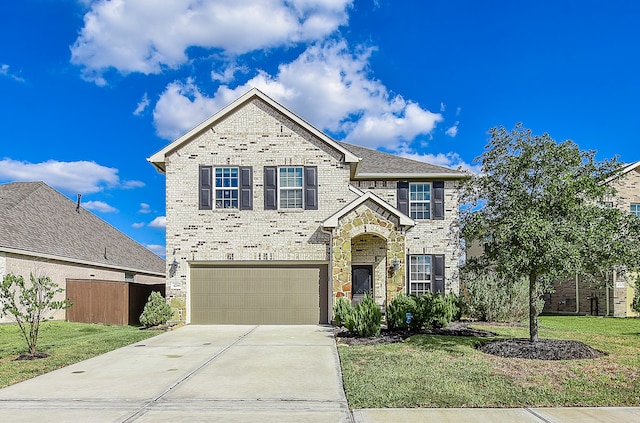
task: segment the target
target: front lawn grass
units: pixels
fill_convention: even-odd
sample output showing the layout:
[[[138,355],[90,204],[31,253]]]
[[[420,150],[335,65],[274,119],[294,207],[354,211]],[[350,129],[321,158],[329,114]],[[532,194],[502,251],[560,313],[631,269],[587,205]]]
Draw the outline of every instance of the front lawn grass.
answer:
[[[50,354],[47,358],[32,360],[14,360],[21,354],[27,352],[26,344],[20,333],[18,326],[14,324],[0,324],[0,388],[28,379],[83,360],[145,339],[156,335],[161,332],[144,330],[131,326],[113,326],[98,324],[76,323],[55,321],[42,323],[38,344],[38,351]]]
[[[469,407],[609,406],[638,406],[640,402],[640,319],[623,319],[571,316],[541,316],[539,320],[541,338],[577,340],[608,354],[598,359],[551,361],[504,358],[485,354],[473,348],[474,343],[487,340],[478,338],[431,335],[416,335],[402,343],[372,346],[354,346],[338,345],[346,394],[350,408]],[[497,333],[499,338],[517,337],[528,338],[528,328],[499,325],[482,325],[475,328]]]

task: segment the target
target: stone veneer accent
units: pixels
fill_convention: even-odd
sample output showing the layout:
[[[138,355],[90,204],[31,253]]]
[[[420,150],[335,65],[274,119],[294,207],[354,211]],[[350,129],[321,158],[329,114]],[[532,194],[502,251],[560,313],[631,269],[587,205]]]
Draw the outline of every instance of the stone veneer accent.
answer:
[[[354,241],[365,235],[376,235],[386,241],[386,254],[384,258],[379,257],[377,261],[369,262],[375,264],[374,277],[374,285],[383,286],[384,294],[374,291],[376,301],[382,305],[386,304],[404,290],[405,284],[405,267],[404,263],[405,237],[398,225],[398,219],[374,204],[373,202],[367,201],[339,220],[339,227],[334,230],[332,265],[332,277],[333,291],[336,297],[345,296],[350,299],[352,291],[351,266],[357,253],[352,250]],[[380,262],[391,263],[396,257],[400,263],[397,273],[390,270],[385,273],[384,283],[380,280],[382,275],[379,269]],[[368,245],[369,251],[374,250]]]

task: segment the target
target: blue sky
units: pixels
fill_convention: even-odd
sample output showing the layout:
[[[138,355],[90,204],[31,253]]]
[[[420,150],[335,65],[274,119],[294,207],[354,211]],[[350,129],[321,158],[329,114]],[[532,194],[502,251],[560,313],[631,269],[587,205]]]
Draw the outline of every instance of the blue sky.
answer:
[[[43,180],[74,200],[82,192],[84,206],[156,253],[164,255],[164,178],[145,159],[252,87],[257,87],[334,138],[438,164],[474,170],[473,159],[483,152],[489,128],[502,125],[510,129],[519,121],[536,133],[547,132],[559,142],[570,138],[582,148],[597,150],[599,160],[617,155],[624,162],[640,161],[640,149],[636,134],[640,133],[640,2],[628,0],[591,1],[429,0],[111,0],[22,0],[3,3],[0,26],[0,182]]]

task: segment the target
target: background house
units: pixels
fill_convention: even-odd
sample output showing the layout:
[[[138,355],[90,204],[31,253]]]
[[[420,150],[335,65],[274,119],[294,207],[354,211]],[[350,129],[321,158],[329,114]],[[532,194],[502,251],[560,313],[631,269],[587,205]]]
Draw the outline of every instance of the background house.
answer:
[[[165,264],[164,260],[66,197],[42,182],[17,182],[0,185],[0,279],[10,272],[28,279],[30,274],[48,276],[65,291],[65,295],[74,302],[74,306],[65,312],[58,312],[53,318],[89,322],[119,324],[136,323],[148,296],[152,290],[164,292],[165,282]],[[12,321],[10,317],[3,317],[0,322]]]
[[[459,239],[455,223],[458,217],[458,183],[467,173],[335,141],[257,89],[253,89],[148,159],[166,176],[167,259],[170,264],[167,281],[167,296],[185,301],[185,318],[190,323],[273,324],[314,324],[330,322],[334,298],[343,296],[355,302],[368,292],[382,308],[401,292],[458,292]]]
[[[595,286],[577,277],[571,280],[554,284],[555,292],[546,296],[544,312],[585,314],[606,316],[625,317],[635,317],[639,315],[630,308],[634,297],[634,283],[638,273],[634,271],[629,272],[624,276],[613,271],[608,277],[607,286]],[[617,190],[617,197],[608,199],[602,206],[607,207],[615,207],[633,214],[640,216],[640,161],[623,167],[620,172],[606,180],[605,183],[610,184]]]

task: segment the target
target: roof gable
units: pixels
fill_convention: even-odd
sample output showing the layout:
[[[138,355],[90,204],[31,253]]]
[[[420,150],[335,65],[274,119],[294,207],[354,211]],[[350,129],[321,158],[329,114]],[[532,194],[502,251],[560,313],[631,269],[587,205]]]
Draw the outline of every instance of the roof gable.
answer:
[[[617,171],[611,176],[604,180],[605,184],[609,183],[622,177],[627,174],[633,170],[640,170],[640,161],[639,161],[632,163],[621,168]]]
[[[42,182],[15,182],[0,185],[0,251],[9,251],[74,262],[79,262],[117,269],[163,276],[165,272],[165,261],[155,254],[90,212],[82,208],[76,211],[76,203]]]
[[[225,117],[254,99],[258,99],[287,117],[326,144],[341,153],[344,157],[344,161],[348,163],[354,163],[358,162],[358,158],[350,151],[328,136],[289,110],[266,95],[256,88],[253,88],[227,106],[216,113],[147,159],[150,162],[159,170],[165,172],[165,158],[167,154],[180,148],[207,130]]]
[[[367,201],[370,200],[388,212],[392,215],[397,217],[401,226],[415,226],[415,221],[411,218],[390,205],[372,192],[368,191],[364,195],[360,196],[325,220],[323,223],[323,228],[333,228],[337,227],[339,223],[339,219]]]

